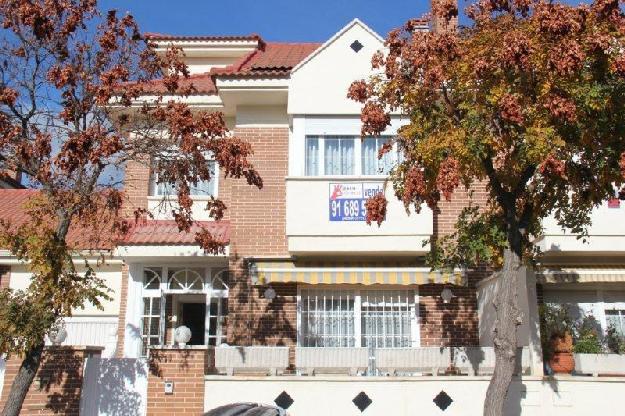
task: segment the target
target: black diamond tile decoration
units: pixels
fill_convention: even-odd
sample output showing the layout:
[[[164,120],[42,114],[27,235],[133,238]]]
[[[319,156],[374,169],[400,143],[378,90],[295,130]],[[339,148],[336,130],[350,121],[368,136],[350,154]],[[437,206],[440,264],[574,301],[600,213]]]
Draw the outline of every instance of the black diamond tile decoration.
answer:
[[[274,401],[275,404],[281,408],[286,410],[287,409],[292,405],[294,401],[289,394],[285,391],[283,391]]]
[[[373,402],[365,392],[361,392],[352,400],[355,406],[362,412]]]
[[[355,40],[350,46],[352,50],[357,53],[364,47],[358,40]]]
[[[440,409],[444,411],[450,406],[453,401],[449,395],[444,391],[441,391],[433,400],[433,401]]]

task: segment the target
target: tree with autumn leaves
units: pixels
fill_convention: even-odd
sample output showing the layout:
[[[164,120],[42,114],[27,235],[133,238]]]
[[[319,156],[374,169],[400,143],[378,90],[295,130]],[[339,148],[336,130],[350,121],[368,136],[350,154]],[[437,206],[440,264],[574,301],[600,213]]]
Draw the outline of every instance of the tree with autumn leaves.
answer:
[[[395,138],[403,154],[402,162],[390,173],[396,197],[418,210],[424,203],[434,209],[441,199],[449,199],[457,188],[486,184],[489,196],[486,206],[469,206],[461,213],[455,233],[434,243],[429,259],[433,268],[488,265],[497,270],[501,283],[493,305],[496,316],[494,335],[496,367],[485,397],[484,415],[501,416],[514,369],[518,327],[521,322],[515,282],[523,267],[540,258],[534,241],[541,233],[541,219],[552,215],[560,224],[582,235],[590,224],[591,211],[603,202],[618,195],[625,197],[625,36],[625,18],[617,0],[596,0],[592,4],[575,6],[542,0],[478,0],[464,9],[470,24],[455,31],[450,21],[459,15],[455,0],[438,0],[432,5],[437,31],[422,31],[417,21],[410,21],[387,35],[385,49],[373,56],[374,77],[352,83],[347,96],[362,103],[362,135],[380,135],[390,123],[390,114],[400,114],[410,119]],[[386,214],[386,196],[380,195],[368,201],[368,222],[382,222]],[[380,156],[392,148],[388,145],[380,149]]]
[[[46,335],[74,310],[89,302],[97,306],[108,297],[108,290],[95,273],[93,264],[81,259],[89,254],[84,248],[112,247],[139,220],[150,214],[138,210],[130,220],[124,216],[120,172],[127,162],[147,163],[177,199],[170,207],[181,232],[189,232],[193,221],[189,185],[210,179],[214,174],[208,159],[214,160],[225,177],[244,178],[250,186],[262,187],[262,180],[248,159],[253,151],[248,143],[230,134],[220,113],[197,110],[184,104],[184,97],[195,91],[179,49],[170,49],[165,55],[157,55],[141,34],[132,15],[119,16],[114,10],[101,14],[95,0],[0,0],[2,31],[0,38],[0,169],[21,172],[26,176],[28,186],[39,190],[26,207],[30,219],[21,225],[2,220],[0,231],[0,245],[25,262],[32,273],[32,282],[26,291],[0,290],[0,354],[22,356],[23,362],[13,383],[2,416],[17,415],[40,364]],[[205,228],[196,233],[197,243],[210,253],[222,250],[226,242],[217,240]],[[222,201],[212,198],[205,207],[213,219],[220,220],[226,208]]]

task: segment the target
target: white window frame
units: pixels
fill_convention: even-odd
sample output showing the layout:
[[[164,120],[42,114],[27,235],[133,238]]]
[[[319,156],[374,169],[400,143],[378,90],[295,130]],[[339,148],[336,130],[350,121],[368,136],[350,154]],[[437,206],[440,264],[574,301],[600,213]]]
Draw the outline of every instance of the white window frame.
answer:
[[[211,177],[211,181],[213,182],[213,194],[190,194],[190,198],[196,200],[207,200],[213,197],[217,198],[219,189],[219,165],[213,158],[207,158],[207,161],[214,164],[214,173]],[[148,192],[149,198],[156,199],[160,199],[164,197],[168,197],[171,198],[176,196],[175,191],[170,194],[162,194],[158,193],[158,173],[151,168],[149,177]],[[190,189],[192,189],[193,185],[189,184]]]
[[[211,267],[176,264],[158,265],[160,264],[141,265],[141,276],[140,317],[140,324],[139,322],[140,336],[138,354],[139,358],[143,356],[143,326],[144,298],[160,298],[160,312],[159,345],[165,345],[166,320],[165,311],[167,295],[179,295],[183,294],[198,295],[205,295],[206,304],[205,325],[204,344],[208,345],[210,334],[210,305],[213,300],[217,298],[218,312],[216,334],[216,341],[221,343],[227,335],[223,329],[222,324],[225,320],[222,309],[222,299],[228,299],[229,295],[229,282],[224,282],[225,288],[213,289],[213,282],[220,274],[229,272],[228,268],[220,267]],[[169,289],[169,273],[170,269],[178,269],[177,272],[181,270],[189,269],[195,272],[202,270],[203,285],[201,290],[195,289]],[[156,271],[154,269],[161,269],[161,277],[158,289],[146,289],[143,278],[146,270]]]
[[[325,134],[321,135],[313,134],[308,134],[304,136],[303,175],[307,177],[313,177],[328,176],[332,177],[339,176],[350,177],[354,176],[369,177],[387,177],[389,174],[378,173],[371,175],[367,175],[363,174],[362,159],[362,152],[363,144],[360,136],[349,134]],[[353,137],[354,143],[354,173],[345,175],[329,174],[325,174],[325,137],[333,139],[338,138],[348,139]],[[318,143],[318,171],[316,175],[308,175],[307,170],[308,143],[306,142],[310,139],[317,139]],[[401,158],[397,142],[394,142],[392,148],[393,158],[396,166]],[[384,134],[374,138],[386,138],[391,139],[395,136]]]
[[[297,314],[296,318],[297,330],[297,345],[302,346],[304,336],[302,333],[302,290],[308,291],[341,290],[351,291],[354,299],[354,347],[362,347],[362,330],[361,326],[362,310],[362,292],[401,291],[413,292],[414,296],[414,303],[411,309],[411,348],[420,347],[420,327],[421,325],[419,313],[420,308],[418,287],[394,286],[386,285],[379,287],[371,288],[355,287],[352,285],[334,285],[330,286],[316,285],[298,285],[297,292],[297,303],[296,308]]]

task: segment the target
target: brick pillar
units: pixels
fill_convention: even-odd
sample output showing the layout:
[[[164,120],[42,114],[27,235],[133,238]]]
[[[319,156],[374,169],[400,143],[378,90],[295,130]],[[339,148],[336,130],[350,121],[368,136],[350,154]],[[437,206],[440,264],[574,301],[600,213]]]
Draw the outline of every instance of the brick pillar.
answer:
[[[69,416],[79,415],[79,410],[83,378],[84,362],[87,357],[100,356],[103,347],[84,346],[80,347],[64,346],[49,346],[44,350],[42,362],[23,404],[20,415],[48,415],[61,414]],[[20,357],[12,357],[6,362],[4,384],[0,401],[0,408],[3,408],[10,390],[14,378],[18,371],[22,361]]]
[[[149,365],[147,399],[147,416],[201,415],[204,411],[204,377],[207,372],[208,352],[208,347],[160,347],[149,349]],[[173,382],[173,393],[165,393],[165,383],[169,381]]]
[[[10,266],[4,265],[0,265],[0,290],[2,289],[9,288],[10,280],[10,273],[11,269]]]

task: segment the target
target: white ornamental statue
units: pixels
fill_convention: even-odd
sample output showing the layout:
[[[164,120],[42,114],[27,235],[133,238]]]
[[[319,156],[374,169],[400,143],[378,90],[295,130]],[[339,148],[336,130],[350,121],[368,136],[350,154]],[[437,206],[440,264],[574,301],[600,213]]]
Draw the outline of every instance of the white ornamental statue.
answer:
[[[183,325],[176,328],[174,332],[174,338],[178,345],[184,347],[186,344],[191,338],[191,330],[187,327]]]

